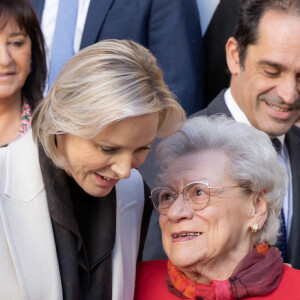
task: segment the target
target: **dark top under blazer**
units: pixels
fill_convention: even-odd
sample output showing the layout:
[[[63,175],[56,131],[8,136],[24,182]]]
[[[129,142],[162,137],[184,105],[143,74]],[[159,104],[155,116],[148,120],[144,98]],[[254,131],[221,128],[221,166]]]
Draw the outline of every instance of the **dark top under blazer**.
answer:
[[[293,197],[293,213],[288,243],[288,262],[292,264],[293,268],[300,269],[300,201],[300,130],[297,126],[292,126],[292,128],[287,132],[285,137],[285,141],[288,151],[290,161],[292,177]],[[192,117],[196,116],[205,115],[213,115],[219,113],[223,113],[228,116],[233,117],[232,116],[225,103],[224,94],[226,90],[222,90],[216,98],[209,104],[207,108],[192,115]]]

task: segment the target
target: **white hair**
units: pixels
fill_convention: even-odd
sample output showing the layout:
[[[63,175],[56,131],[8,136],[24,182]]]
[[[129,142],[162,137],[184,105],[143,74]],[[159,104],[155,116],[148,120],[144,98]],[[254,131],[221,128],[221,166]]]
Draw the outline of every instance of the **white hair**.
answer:
[[[231,168],[229,176],[248,191],[263,193],[268,204],[268,214],[266,222],[261,229],[254,237],[255,244],[261,244],[266,242],[270,244],[276,243],[278,235],[280,223],[280,212],[282,207],[288,184],[288,177],[285,168],[279,161],[276,153],[267,134],[252,127],[245,124],[239,123],[222,115],[215,115],[210,117],[196,117],[188,119],[182,129],[173,135],[163,140],[157,147],[156,154],[160,170],[158,180],[161,185],[164,181],[165,175],[171,163],[178,157],[193,153],[210,150],[219,150],[224,152],[230,160],[231,164]]]

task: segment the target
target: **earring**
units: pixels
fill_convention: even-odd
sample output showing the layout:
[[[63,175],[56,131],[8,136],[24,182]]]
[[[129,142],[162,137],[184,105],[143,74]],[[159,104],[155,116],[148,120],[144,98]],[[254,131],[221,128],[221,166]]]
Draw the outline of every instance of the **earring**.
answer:
[[[258,223],[254,223],[252,229],[252,233],[256,233],[258,230]]]

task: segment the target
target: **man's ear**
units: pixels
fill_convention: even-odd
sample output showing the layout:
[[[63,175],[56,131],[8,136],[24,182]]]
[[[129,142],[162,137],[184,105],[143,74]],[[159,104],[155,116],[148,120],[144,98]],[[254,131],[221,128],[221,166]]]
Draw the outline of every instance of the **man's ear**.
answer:
[[[260,230],[263,226],[267,218],[268,212],[268,205],[267,201],[264,196],[266,194],[264,193],[257,193],[253,199],[252,206],[252,211],[250,219],[250,228],[252,228],[254,223],[258,224],[258,230]]]
[[[232,75],[237,75],[240,71],[239,54],[238,47],[238,43],[236,39],[232,37],[231,36],[228,40],[225,49],[226,47],[226,58],[228,67]]]

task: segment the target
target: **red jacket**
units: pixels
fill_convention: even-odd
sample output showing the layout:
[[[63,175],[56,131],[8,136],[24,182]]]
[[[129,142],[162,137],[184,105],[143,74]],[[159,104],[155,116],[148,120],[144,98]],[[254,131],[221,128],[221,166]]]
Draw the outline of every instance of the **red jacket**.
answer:
[[[136,284],[134,300],[172,300],[181,299],[168,291],[166,283],[167,260],[159,260],[155,261],[140,262],[137,265]],[[251,300],[263,299],[282,300],[300,300],[300,271],[284,265],[283,270],[282,278],[279,285],[272,293],[262,296],[247,298]]]

